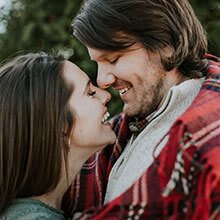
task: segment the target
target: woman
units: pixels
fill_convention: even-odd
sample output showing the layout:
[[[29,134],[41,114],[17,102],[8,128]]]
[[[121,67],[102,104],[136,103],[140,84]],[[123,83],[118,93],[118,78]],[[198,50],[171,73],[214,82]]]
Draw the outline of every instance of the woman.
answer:
[[[62,197],[65,192],[81,168],[83,164],[92,154],[115,141],[115,135],[110,126],[106,121],[109,116],[109,114],[105,105],[110,99],[109,93],[94,86],[85,73],[72,63],[66,60],[61,56],[54,56],[43,53],[20,56],[0,68],[0,196],[1,200],[0,207],[0,219],[64,219],[63,212],[59,210]]]

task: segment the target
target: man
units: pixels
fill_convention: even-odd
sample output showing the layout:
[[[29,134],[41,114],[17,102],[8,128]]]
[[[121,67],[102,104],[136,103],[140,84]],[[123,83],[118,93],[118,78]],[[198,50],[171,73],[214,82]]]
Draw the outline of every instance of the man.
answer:
[[[209,88],[204,78],[211,73],[220,71],[217,66],[214,70],[209,65],[219,66],[217,62],[209,61],[204,57],[207,50],[207,39],[202,27],[187,0],[87,0],[74,20],[73,25],[73,33],[88,49],[90,56],[98,65],[98,73],[97,82],[100,87],[105,89],[111,86],[119,91],[120,96],[124,103],[123,113],[113,119],[113,127],[118,137],[115,146],[109,146],[97,154],[86,163],[80,175],[73,186],[71,192],[73,212],[82,211],[92,206],[97,206],[108,203],[97,219],[111,216],[115,218],[120,214],[122,219],[127,218],[134,219],[150,217],[159,218],[173,216],[179,218],[186,217],[191,219],[193,213],[198,217],[199,210],[195,211],[196,200],[189,200],[190,195],[195,196],[197,191],[192,187],[194,165],[202,167],[200,159],[196,159],[198,155],[194,148],[188,148],[192,143],[188,141],[194,138],[193,133],[202,129],[202,125],[209,127],[210,120],[204,121],[205,115],[199,116],[206,106],[202,98],[197,101],[197,97],[202,97],[201,93],[205,86]],[[210,197],[198,201],[209,206],[208,214],[214,212],[217,207],[207,202]],[[186,130],[187,124],[189,118],[194,122],[192,129]],[[214,107],[212,111],[203,113],[217,116]],[[194,111],[194,102],[200,111]],[[187,144],[186,153],[181,147]],[[205,124],[198,124],[198,117]],[[193,202],[190,212],[189,201]],[[210,133],[210,127],[204,134]],[[215,96],[213,94],[213,100],[217,101]],[[209,59],[218,59],[210,56]],[[220,140],[218,137],[214,142]],[[190,161],[185,161],[187,157]],[[216,101],[215,105],[219,106]],[[199,108],[200,104],[203,108]]]

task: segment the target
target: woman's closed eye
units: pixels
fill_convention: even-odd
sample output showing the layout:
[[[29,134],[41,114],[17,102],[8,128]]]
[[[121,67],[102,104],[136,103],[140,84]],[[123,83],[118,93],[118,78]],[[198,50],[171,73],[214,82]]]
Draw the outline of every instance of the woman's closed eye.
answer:
[[[88,96],[92,96],[93,97],[96,93],[96,91],[89,90],[88,92]]]

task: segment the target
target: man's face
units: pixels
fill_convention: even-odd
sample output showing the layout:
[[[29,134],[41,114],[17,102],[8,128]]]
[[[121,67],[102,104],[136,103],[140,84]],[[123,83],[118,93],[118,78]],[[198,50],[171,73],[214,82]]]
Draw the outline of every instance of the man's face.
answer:
[[[145,117],[157,109],[166,95],[169,88],[166,82],[168,73],[165,71],[161,63],[159,54],[150,52],[138,44],[136,44],[122,51],[116,51],[110,52],[97,49],[89,48],[88,49],[91,59],[97,62],[98,66],[98,73],[97,82],[100,87],[105,89],[111,86],[115,89],[119,91],[119,94],[124,103],[123,111],[130,116],[134,116]]]

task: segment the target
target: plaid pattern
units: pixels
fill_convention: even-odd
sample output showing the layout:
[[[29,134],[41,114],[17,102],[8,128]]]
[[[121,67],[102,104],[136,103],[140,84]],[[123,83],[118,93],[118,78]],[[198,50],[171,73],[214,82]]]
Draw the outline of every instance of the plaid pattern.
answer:
[[[117,198],[103,207],[97,208],[93,208],[83,213],[78,219],[92,219],[96,220],[107,219],[170,219],[220,219],[220,159],[219,161],[220,150],[220,59],[211,55],[207,55],[209,61],[208,70],[209,74],[200,92],[188,110],[180,117],[176,121],[171,128],[168,134],[168,141],[164,148],[151,166],[127,191]],[[115,128],[118,135],[118,140],[114,146],[109,146],[101,152],[97,153],[94,157],[84,168],[81,175],[71,187],[72,193],[68,192],[66,196],[71,196],[71,199],[64,198],[64,201],[72,201],[71,205],[76,209],[73,211],[82,211],[89,207],[101,205],[104,197],[108,176],[112,166],[119,156],[129,138],[130,133],[128,127],[128,118],[122,114],[115,119]],[[78,198],[79,192],[85,192]],[[80,190],[80,185],[84,188]]]
[[[136,119],[136,120],[129,123],[129,129],[130,129],[132,133],[137,134],[138,134],[145,128],[148,123],[148,120],[145,118],[141,120]]]

